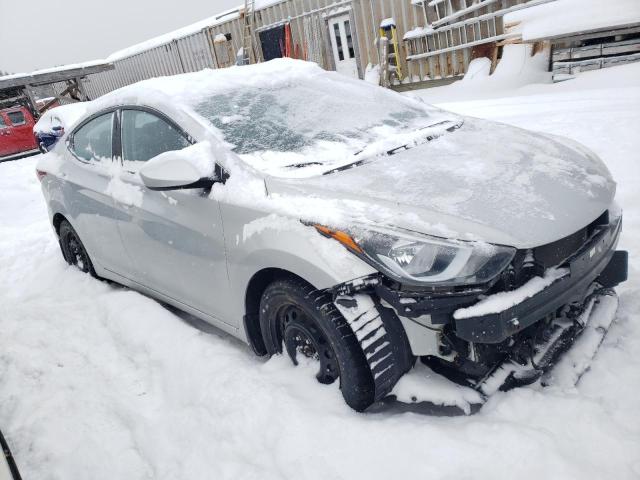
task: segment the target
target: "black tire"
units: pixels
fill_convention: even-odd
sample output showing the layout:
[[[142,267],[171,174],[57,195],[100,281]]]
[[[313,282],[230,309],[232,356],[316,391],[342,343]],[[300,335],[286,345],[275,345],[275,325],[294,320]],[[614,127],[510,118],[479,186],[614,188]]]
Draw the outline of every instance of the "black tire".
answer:
[[[62,220],[59,229],[59,241],[61,250],[64,258],[69,265],[75,266],[84,273],[88,273],[97,278],[96,274],[89,256],[77,233],[67,220]]]
[[[362,411],[373,403],[375,394],[374,381],[364,354],[351,328],[334,304],[331,295],[317,290],[301,280],[291,278],[274,281],[264,292],[260,304],[260,325],[265,345],[270,355],[282,353],[284,346],[293,362],[297,365],[297,355],[313,356],[319,360],[320,366],[316,377],[320,383],[331,383],[339,378],[341,392],[346,403],[356,411]]]

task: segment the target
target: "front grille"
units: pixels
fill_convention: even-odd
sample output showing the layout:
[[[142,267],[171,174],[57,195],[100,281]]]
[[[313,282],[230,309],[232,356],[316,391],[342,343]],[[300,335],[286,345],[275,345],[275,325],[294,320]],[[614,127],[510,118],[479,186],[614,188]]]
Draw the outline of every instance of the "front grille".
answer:
[[[574,233],[557,241],[528,250],[518,250],[511,264],[503,273],[490,292],[507,291],[515,289],[523,285],[533,277],[543,275],[546,269],[559,265],[576,253],[601,227],[609,224],[609,214],[606,210],[602,215],[585,227]]]
[[[533,249],[533,255],[535,262],[544,269],[559,265],[578,251],[601,227],[609,225],[609,212],[607,210],[592,222],[590,224],[571,235],[559,240]]]
[[[562,239],[533,249],[533,257],[536,263],[545,269],[558,265],[575,253],[588,239],[588,228],[586,227],[577,232]]]

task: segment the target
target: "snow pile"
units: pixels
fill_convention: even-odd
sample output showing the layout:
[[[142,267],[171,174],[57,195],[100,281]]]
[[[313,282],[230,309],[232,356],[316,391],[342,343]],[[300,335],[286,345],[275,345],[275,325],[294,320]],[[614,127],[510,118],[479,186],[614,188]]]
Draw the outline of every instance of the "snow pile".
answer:
[[[370,62],[365,69],[364,80],[369,83],[376,85],[379,85],[380,81],[380,68],[379,64],[373,65]]]
[[[454,313],[454,319],[465,319],[489,314],[502,312],[534,296],[549,286],[557,280],[569,274],[569,270],[565,268],[550,268],[545,273],[543,277],[534,277],[520,287],[514,290],[505,292],[501,292],[488,296],[477,303],[469,307],[456,310]]]
[[[640,3],[636,0],[615,0],[611,1],[593,0],[555,0],[557,1],[531,7],[507,14],[504,18],[505,24],[521,22],[514,31],[521,32],[523,40],[528,41],[572,34],[600,29],[619,28],[640,22]]]
[[[490,75],[491,65],[491,60],[486,57],[480,57],[472,60],[469,64],[465,75],[462,80],[464,82],[469,82],[473,80],[477,80],[481,78],[485,78]]]
[[[471,410],[471,405],[481,404],[485,401],[479,393],[471,388],[459,385],[436,373],[418,361],[415,367],[402,377],[395,386],[391,394],[396,396],[397,400],[408,403],[428,402],[437,405],[458,407],[468,414]]]
[[[439,103],[447,101],[458,101],[474,99],[480,97],[500,97],[507,91],[531,86],[533,84],[548,84],[552,82],[552,74],[548,72],[549,50],[545,49],[532,56],[532,44],[513,44],[504,46],[502,57],[498,62],[493,73],[489,76],[490,60],[483,58],[473,59],[462,82],[456,82],[445,87],[439,87],[411,92],[409,95],[424,99],[430,103]]]

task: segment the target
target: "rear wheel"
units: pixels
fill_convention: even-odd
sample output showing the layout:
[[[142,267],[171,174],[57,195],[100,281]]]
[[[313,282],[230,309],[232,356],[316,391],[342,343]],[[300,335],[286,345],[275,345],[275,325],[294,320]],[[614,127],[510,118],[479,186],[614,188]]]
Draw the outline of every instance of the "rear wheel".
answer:
[[[63,256],[69,265],[74,265],[80,270],[85,273],[89,273],[93,276],[96,276],[94,269],[88,254],[75,230],[71,226],[68,221],[62,220],[59,229],[59,241]]]
[[[301,359],[309,359],[317,361],[317,371],[315,376],[320,383],[329,384],[339,380],[342,394],[347,404],[355,410],[362,411],[374,402],[374,382],[363,352],[351,328],[335,306],[330,295],[316,290],[301,280],[295,279],[284,279],[276,281],[266,288],[261,300],[260,311],[260,323],[265,345],[270,355],[286,352],[296,366]]]

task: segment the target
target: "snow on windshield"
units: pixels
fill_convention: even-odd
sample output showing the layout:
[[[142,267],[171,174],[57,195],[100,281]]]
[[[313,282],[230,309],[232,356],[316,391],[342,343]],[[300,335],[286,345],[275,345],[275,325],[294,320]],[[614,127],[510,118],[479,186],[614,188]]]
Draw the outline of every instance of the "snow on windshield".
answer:
[[[307,176],[321,173],[339,165],[354,162],[354,156],[366,149],[374,155],[406,144],[406,134],[454,117],[419,101],[331,72],[327,72],[312,64],[287,60],[275,62],[268,68],[236,69],[233,83],[213,83],[211,90],[198,98],[192,100],[192,107],[222,133],[223,137],[246,162],[263,172],[280,176]],[[371,152],[371,146],[377,144],[382,147]]]

